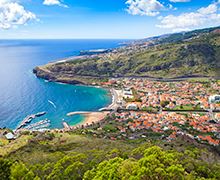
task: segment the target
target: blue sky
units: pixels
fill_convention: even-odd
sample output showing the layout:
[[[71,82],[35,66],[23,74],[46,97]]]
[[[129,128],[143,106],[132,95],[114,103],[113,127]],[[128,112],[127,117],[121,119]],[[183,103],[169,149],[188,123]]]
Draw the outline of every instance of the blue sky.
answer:
[[[220,0],[0,0],[0,39],[30,38],[33,39],[37,38],[46,39],[62,38],[95,39],[99,38],[110,39],[137,39],[157,35],[181,31],[185,31],[193,29],[220,25]]]

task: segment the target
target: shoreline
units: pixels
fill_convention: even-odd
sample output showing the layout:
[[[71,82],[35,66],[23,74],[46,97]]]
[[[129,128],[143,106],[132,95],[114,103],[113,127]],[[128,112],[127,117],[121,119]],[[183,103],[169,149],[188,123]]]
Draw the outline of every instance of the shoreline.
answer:
[[[70,127],[74,128],[85,126],[84,127],[94,124],[95,124],[103,120],[109,113],[110,112],[91,112],[84,114],[80,114],[84,116],[84,120],[78,124]]]
[[[114,100],[115,98],[113,93],[111,92],[114,91],[110,88],[106,88],[106,87],[90,85],[78,84],[78,86],[83,86],[97,88],[101,88],[107,91],[106,97],[107,95],[111,99],[110,102],[102,108],[97,110],[98,111],[76,111],[67,113],[66,116],[81,115],[83,116],[83,120],[80,122],[74,125],[71,125],[64,121],[62,123],[63,127],[59,128],[60,129],[54,128],[45,129],[46,131],[63,130],[71,130],[79,127],[86,126],[96,123],[104,119],[110,112],[105,111],[101,111],[101,109],[107,109],[114,105],[115,101]],[[51,83],[55,83],[63,85],[72,85],[72,84],[56,82],[53,82]],[[41,130],[37,130],[35,131],[39,131]],[[24,130],[27,131],[27,129]],[[65,127],[64,125],[65,123]],[[15,128],[14,130],[16,130]]]
[[[118,106],[117,103],[119,96],[118,92],[115,89],[111,88],[112,89],[108,88],[100,87],[99,85],[99,88],[102,88],[108,90],[111,95],[111,103],[108,105],[100,109],[98,110],[100,111],[79,111],[71,112],[67,113],[67,116],[80,115],[84,116],[83,119],[83,121],[75,125],[71,126],[70,125],[71,129],[76,129],[76,128],[84,126],[85,127],[90,125],[101,121],[110,113],[110,109],[119,107]],[[109,108],[109,111],[101,111],[104,110],[108,110]],[[66,129],[64,128],[63,128],[64,130]]]

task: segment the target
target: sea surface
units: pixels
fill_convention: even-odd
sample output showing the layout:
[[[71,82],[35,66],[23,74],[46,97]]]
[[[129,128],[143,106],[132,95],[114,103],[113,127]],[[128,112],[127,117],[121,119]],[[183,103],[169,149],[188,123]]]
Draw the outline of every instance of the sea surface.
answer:
[[[79,54],[80,50],[86,50],[104,48],[114,48],[119,46],[125,40],[0,40],[0,126],[1,128],[5,127],[15,129],[18,125],[26,116],[39,112],[46,111],[47,114],[34,120],[33,123],[47,118],[52,121],[50,128],[62,128],[62,121],[63,119],[71,125],[75,125],[83,120],[83,116],[78,115],[71,117],[66,116],[67,112],[80,111],[95,111],[111,103],[111,97],[108,91],[104,89],[84,86],[77,86],[55,83],[36,78],[32,71],[35,66],[42,65],[52,61]]]

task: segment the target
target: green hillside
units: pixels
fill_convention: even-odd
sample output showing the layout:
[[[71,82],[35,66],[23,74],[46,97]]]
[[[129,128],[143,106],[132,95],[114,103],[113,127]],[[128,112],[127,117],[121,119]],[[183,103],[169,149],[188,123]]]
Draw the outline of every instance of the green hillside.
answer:
[[[172,40],[178,35],[170,35],[169,37],[158,39],[152,42],[155,45],[145,45],[150,42],[133,44],[129,46],[123,47],[116,49],[112,52],[100,55],[80,58],[79,59],[69,60],[65,62],[51,63],[47,65],[38,67],[33,70],[37,76],[54,81],[73,81],[70,83],[76,83],[79,81],[83,81],[83,78],[113,77],[134,76],[147,76],[161,78],[187,77],[190,76],[207,76],[211,77],[216,76],[220,76],[220,34],[218,29],[212,30],[214,29],[208,30],[203,30],[190,32],[186,35],[178,36],[177,40]],[[197,36],[191,36],[195,35],[196,32]]]
[[[12,143],[16,146],[18,140],[28,136],[29,141],[18,148],[4,155],[0,160],[0,176],[2,180],[6,180],[10,179],[17,180],[40,180],[38,179],[57,180],[67,179],[78,180],[82,179],[89,180],[99,180],[114,179],[116,180],[143,179],[219,179],[220,177],[220,171],[219,156],[203,148],[197,148],[192,144],[183,145],[182,141],[170,143],[169,144],[161,141],[149,142],[123,141],[114,141],[79,135],[72,133],[27,133]],[[8,148],[6,146],[1,146],[0,149]]]
[[[219,29],[220,27],[215,27],[211,28],[199,29],[187,32],[173,33],[175,34],[168,35],[164,37],[157,39],[158,41],[158,43],[164,43],[179,42],[184,41],[184,40],[196,37],[200,35],[208,34]]]

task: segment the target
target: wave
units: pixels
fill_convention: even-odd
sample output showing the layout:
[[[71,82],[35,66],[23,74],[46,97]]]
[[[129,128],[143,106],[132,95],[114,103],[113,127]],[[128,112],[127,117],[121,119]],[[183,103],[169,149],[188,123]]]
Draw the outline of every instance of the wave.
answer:
[[[58,108],[56,106],[52,101],[48,100],[48,102],[52,105],[53,105],[54,108]]]

